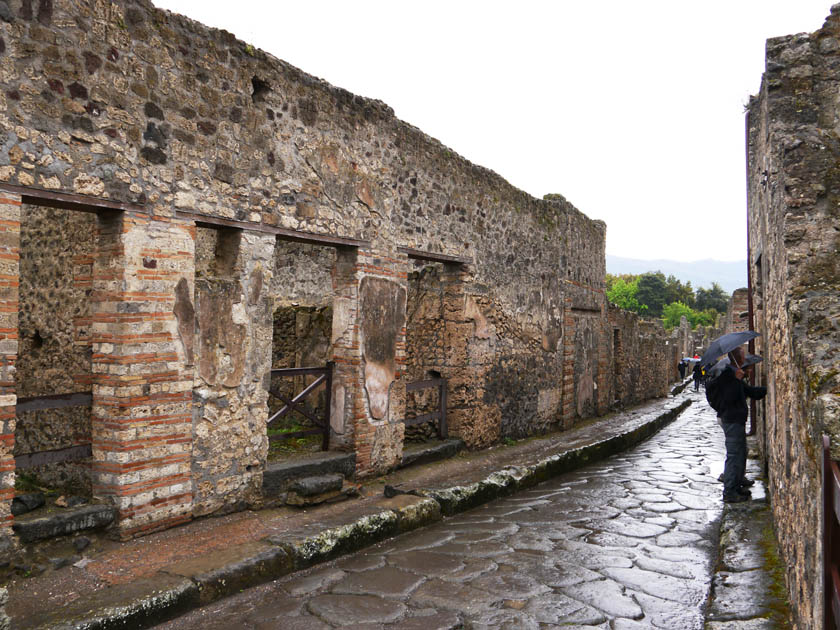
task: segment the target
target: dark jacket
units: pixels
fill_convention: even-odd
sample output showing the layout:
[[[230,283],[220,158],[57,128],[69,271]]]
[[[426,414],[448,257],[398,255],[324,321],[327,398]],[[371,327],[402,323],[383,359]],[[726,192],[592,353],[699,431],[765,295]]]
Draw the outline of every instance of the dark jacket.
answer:
[[[718,395],[721,402],[721,417],[723,423],[740,423],[745,424],[748,416],[748,410],[746,401],[747,397],[759,400],[765,397],[767,391],[766,387],[752,387],[745,382],[736,378],[735,371],[731,366],[727,366],[716,380],[716,384],[720,389]]]
[[[693,376],[694,380],[700,380],[702,377],[702,368],[699,363],[700,362],[696,363],[693,369]]]

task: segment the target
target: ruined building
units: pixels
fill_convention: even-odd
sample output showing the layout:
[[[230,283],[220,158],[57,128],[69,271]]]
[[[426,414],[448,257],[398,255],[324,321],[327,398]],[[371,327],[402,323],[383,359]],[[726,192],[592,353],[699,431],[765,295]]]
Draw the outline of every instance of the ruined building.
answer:
[[[760,369],[760,380],[769,387],[757,430],[766,462],[774,516],[782,556],[787,566],[787,587],[797,629],[821,629],[823,608],[821,517],[821,434],[830,435],[833,458],[840,458],[840,218],[840,138],[838,92],[840,88],[840,5],[836,5],[822,28],[817,32],[770,39],[766,48],[766,68],[759,93],[751,99],[747,116],[749,196],[749,261],[755,328],[762,333],[757,349],[766,358]]]
[[[606,306],[603,222],[590,220],[560,196],[536,200],[395,117],[387,106],[331,86],[223,32],[154,8],[147,0],[10,0],[0,3],[0,292],[3,437],[0,515],[8,525],[16,471],[116,506],[121,536],[142,535],[198,516],[261,505],[263,476],[270,459],[266,420],[277,408],[271,369],[330,365],[330,405],[322,391],[314,403],[328,420],[328,448],[355,454],[355,474],[359,479],[399,465],[406,434],[404,420],[435,404],[435,393],[407,391],[407,383],[445,378],[448,431],[473,448],[573,425],[577,420],[666,393],[682,349],[658,327]]]

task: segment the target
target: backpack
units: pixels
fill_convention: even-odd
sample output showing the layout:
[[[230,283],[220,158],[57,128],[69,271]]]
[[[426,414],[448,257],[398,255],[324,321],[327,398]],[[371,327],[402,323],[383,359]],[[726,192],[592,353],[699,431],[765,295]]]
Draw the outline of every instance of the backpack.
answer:
[[[719,414],[720,414],[723,408],[722,391],[720,384],[721,379],[719,373],[705,383],[705,393],[708,404]]]

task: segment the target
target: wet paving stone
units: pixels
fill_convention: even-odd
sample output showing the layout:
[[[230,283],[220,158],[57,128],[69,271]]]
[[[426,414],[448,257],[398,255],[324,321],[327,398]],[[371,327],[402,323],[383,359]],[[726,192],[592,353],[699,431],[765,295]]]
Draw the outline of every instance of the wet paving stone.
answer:
[[[356,573],[338,582],[330,589],[333,594],[365,594],[388,598],[405,598],[423,582],[425,578],[416,574],[393,567],[385,567],[365,572]]]
[[[425,615],[419,615],[415,617],[402,620],[399,624],[400,630],[455,630],[463,627],[460,617],[456,613],[450,612],[437,612],[432,609],[431,614]]]
[[[324,628],[453,630],[457,628],[541,629],[552,627],[597,628],[615,630],[660,629],[701,630],[713,578],[722,509],[722,485],[716,481],[724,455],[723,436],[707,406],[696,402],[681,417],[637,448],[509,497],[375,546],[364,551],[257,588],[186,615],[164,626],[168,630],[205,630],[216,627],[257,628]],[[726,593],[715,612],[720,623],[730,615],[726,599],[754,586],[751,574],[720,577],[719,590]],[[741,568],[752,566],[752,557],[729,555],[726,561]]]
[[[715,578],[716,582],[715,588],[717,596],[709,610],[710,618],[716,621],[745,620],[769,615],[769,600],[766,595],[769,591],[769,576],[761,571],[754,570],[734,573],[722,572]]]
[[[612,580],[605,579],[595,582],[590,582],[562,588],[562,592],[573,599],[586,603],[610,617],[619,618],[639,619],[644,617],[644,611],[633,598],[625,594],[626,589],[623,585]]]
[[[462,583],[481,576],[496,570],[499,566],[494,562],[487,559],[469,559],[464,562],[464,567],[448,575],[440,577],[441,579],[457,583]]]
[[[284,585],[284,589],[292,596],[297,596],[306,595],[327,587],[341,580],[346,575],[343,571],[331,568],[320,571],[316,571],[310,574],[295,580],[291,580]]]
[[[413,605],[420,607],[427,607],[463,613],[468,616],[478,615],[489,607],[498,607],[506,597],[495,595],[472,587],[465,584],[460,584],[439,580],[430,580],[417,589],[408,602]]]
[[[447,554],[438,553],[433,550],[417,550],[392,554],[388,556],[389,564],[424,576],[438,577],[453,573],[464,568],[464,564],[460,558]]]
[[[314,596],[307,604],[309,611],[317,617],[328,623],[338,626],[355,625],[366,623],[383,623],[395,621],[403,617],[406,610],[405,604],[370,595],[341,595],[327,594]]]
[[[276,630],[279,626],[286,630],[329,630],[332,626],[319,620],[318,618],[309,616],[305,617],[284,617],[256,623],[254,627],[257,630]]]

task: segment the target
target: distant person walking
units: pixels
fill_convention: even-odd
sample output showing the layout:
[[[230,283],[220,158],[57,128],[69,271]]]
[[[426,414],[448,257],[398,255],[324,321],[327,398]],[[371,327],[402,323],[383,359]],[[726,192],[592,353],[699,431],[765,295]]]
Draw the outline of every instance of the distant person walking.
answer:
[[[686,372],[687,366],[687,362],[683,359],[681,359],[678,365],[678,372],[679,370],[681,380],[685,379]]]
[[[699,390],[699,386],[702,379],[703,373],[703,369],[698,361],[693,368],[694,390],[697,391]]]

